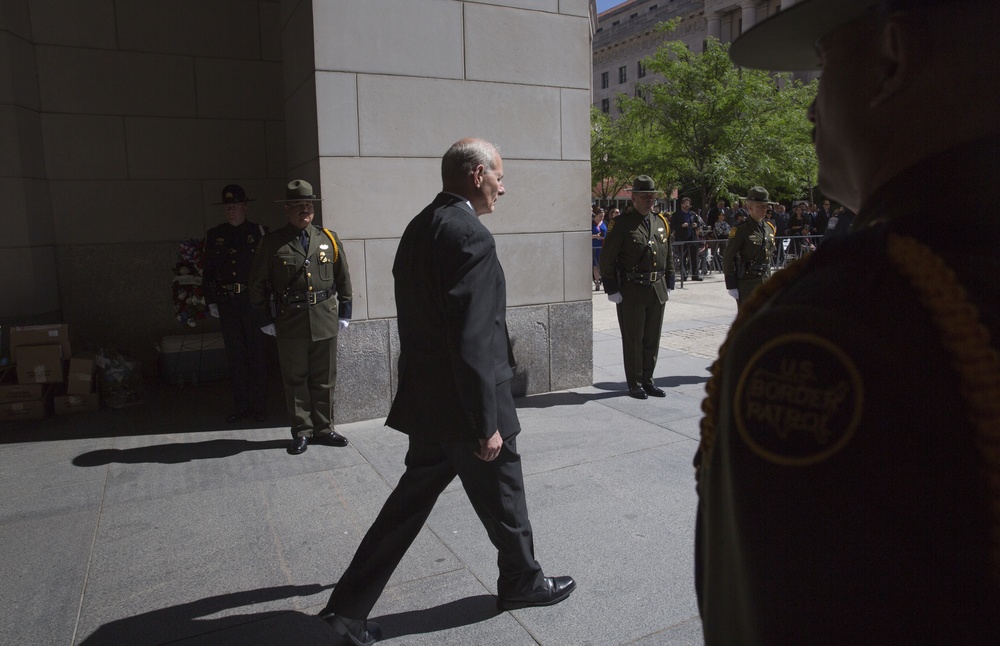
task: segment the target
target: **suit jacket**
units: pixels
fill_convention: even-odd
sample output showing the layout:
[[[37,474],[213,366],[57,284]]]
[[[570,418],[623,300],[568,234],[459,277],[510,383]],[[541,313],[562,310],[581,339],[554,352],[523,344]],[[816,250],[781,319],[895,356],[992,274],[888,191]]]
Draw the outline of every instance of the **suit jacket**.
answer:
[[[335,337],[338,332],[338,318],[351,319],[352,289],[347,259],[343,245],[336,233],[331,231],[337,248],[336,257],[329,237],[320,228],[310,225],[305,229],[309,235],[308,251],[304,250],[299,241],[299,230],[289,225],[265,235],[250,272],[250,301],[260,314],[262,325],[271,321],[265,313],[271,293],[278,299],[278,315],[274,321],[278,337],[320,340]],[[281,296],[321,290],[337,294],[308,308],[305,304],[281,305]]]
[[[393,267],[400,347],[398,387],[386,424],[404,433],[438,441],[475,441],[492,436],[498,429],[505,440],[520,431],[511,391],[514,364],[506,324],[506,288],[503,270],[497,257],[494,239],[465,200],[443,192],[408,224],[400,241]]]

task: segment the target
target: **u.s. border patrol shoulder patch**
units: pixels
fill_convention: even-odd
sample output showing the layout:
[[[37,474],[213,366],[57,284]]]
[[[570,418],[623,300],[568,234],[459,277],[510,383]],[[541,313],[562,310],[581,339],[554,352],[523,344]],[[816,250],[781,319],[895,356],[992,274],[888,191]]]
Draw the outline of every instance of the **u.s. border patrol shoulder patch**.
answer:
[[[852,359],[836,345],[816,334],[794,333],[778,337],[768,342],[750,358],[737,384],[734,400],[734,412],[737,432],[755,454],[768,461],[785,466],[807,466],[826,460],[842,449],[854,435],[862,414],[863,386],[861,376]]]

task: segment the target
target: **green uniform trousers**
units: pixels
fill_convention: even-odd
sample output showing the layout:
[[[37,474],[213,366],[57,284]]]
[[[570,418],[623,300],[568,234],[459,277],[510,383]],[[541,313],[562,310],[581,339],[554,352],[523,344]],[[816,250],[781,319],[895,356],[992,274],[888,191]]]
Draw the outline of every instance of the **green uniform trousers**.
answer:
[[[653,374],[658,354],[665,304],[660,302],[655,298],[639,298],[626,296],[616,307],[622,338],[624,365],[627,386],[631,388],[643,385],[653,385]]]
[[[293,437],[303,436],[310,437],[331,432],[334,428],[333,421],[333,394],[336,383],[337,367],[336,336],[315,341],[305,338],[283,338],[278,334],[277,345],[288,413]]]

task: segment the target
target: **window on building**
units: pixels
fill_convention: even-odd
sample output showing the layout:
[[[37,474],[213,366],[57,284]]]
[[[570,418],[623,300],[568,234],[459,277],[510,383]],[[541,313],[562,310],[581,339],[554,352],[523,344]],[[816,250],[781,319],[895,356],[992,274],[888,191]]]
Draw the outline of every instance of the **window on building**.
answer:
[[[644,63],[640,60],[637,64],[637,78],[644,78],[646,75],[646,71]]]
[[[601,88],[606,90],[609,86],[609,72],[606,71],[601,73]]]
[[[595,33],[599,33],[603,32],[603,27],[599,27],[596,31]]]
[[[658,5],[654,4],[655,5],[651,5],[648,9],[649,12],[651,12],[655,11],[658,7]]]
[[[602,112],[606,114],[610,112],[610,100],[607,98],[601,100],[601,108]]]
[[[620,23],[620,21],[616,20],[617,21],[613,21],[612,26],[618,26]]]
[[[638,16],[638,12],[631,14],[629,18],[632,19],[636,19]]]
[[[618,71],[619,71],[619,84],[627,82],[627,66],[621,66]]]

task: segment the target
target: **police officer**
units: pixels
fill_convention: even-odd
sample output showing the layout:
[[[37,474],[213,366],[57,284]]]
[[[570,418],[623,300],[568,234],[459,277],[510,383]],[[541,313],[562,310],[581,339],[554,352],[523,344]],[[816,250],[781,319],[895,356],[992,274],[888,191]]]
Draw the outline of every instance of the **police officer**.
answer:
[[[665,392],[653,384],[653,374],[658,353],[665,303],[674,283],[674,269],[670,238],[670,227],[665,217],[651,211],[658,192],[650,176],[640,175],[634,180],[632,188],[632,207],[609,224],[600,259],[600,272],[608,299],[616,304],[623,345],[625,375],[630,397],[646,400],[649,396],[665,397]]]
[[[723,257],[723,269],[728,293],[737,300],[738,306],[746,300],[752,292],[770,277],[770,261],[775,250],[775,225],[765,217],[770,203],[768,191],[756,185],[749,192],[744,201],[750,217],[730,231],[729,238]]]
[[[347,259],[343,245],[335,232],[312,225],[315,213],[314,204],[321,199],[314,194],[311,184],[303,180],[294,180],[287,185],[284,209],[289,225],[266,235],[251,270],[250,297],[266,333],[276,336],[281,371],[293,440],[289,448],[291,455],[306,451],[310,439],[338,447],[347,446],[347,439],[335,431],[333,419],[333,394],[336,383],[338,332],[348,328],[352,307],[352,291]],[[272,295],[276,306],[276,318],[270,318],[267,308]]]
[[[211,316],[220,319],[233,390],[234,411],[226,420],[231,423],[250,418],[260,422],[266,418],[266,364],[264,354],[264,336],[258,326],[250,301],[247,286],[256,251],[268,228],[247,220],[249,200],[242,186],[231,184],[223,189],[221,202],[214,204],[223,206],[226,222],[207,231],[203,264],[203,285]]]

